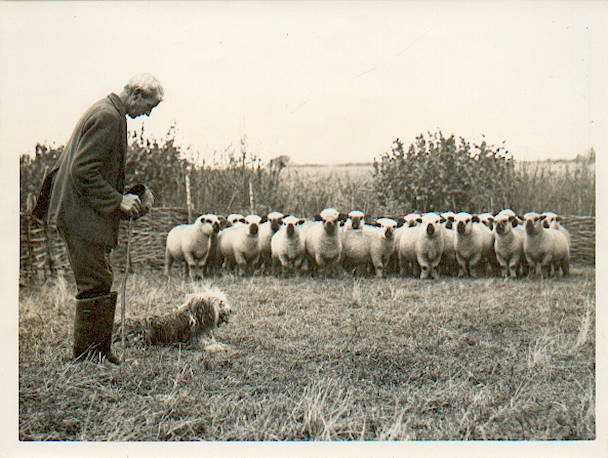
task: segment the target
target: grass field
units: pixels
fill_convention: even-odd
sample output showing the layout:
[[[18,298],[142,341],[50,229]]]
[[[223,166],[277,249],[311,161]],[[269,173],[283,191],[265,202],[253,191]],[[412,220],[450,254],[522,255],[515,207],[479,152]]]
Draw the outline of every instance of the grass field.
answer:
[[[268,277],[239,278],[230,276],[210,280],[226,292],[235,307],[231,322],[216,331],[217,340],[232,346],[232,351],[210,354],[174,347],[126,347],[126,363],[119,367],[69,362],[73,306],[68,302],[74,291],[62,280],[21,289],[19,310],[19,440],[158,441],[211,440],[256,440],[569,439],[595,439],[595,269],[575,266],[571,277],[561,280],[443,279],[437,282],[395,278],[283,279]],[[175,278],[167,284],[159,271],[131,274],[128,284],[128,315],[164,311],[180,304],[193,286]],[[113,348],[120,354],[123,348],[118,344]]]

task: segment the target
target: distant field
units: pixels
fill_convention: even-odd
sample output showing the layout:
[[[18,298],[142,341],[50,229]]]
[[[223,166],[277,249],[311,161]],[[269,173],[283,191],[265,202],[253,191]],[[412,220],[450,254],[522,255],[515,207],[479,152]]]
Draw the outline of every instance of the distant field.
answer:
[[[324,165],[317,164],[299,165],[287,166],[286,173],[296,173],[302,177],[313,176],[325,176],[334,174],[345,175],[352,177],[364,177],[369,175],[373,170],[373,163],[362,163],[358,164],[346,164]],[[582,163],[572,161],[516,161],[516,169],[529,171],[542,170],[548,172],[562,174],[567,171],[572,172]],[[589,163],[590,170],[595,170],[595,163]]]
[[[58,280],[20,290],[19,317],[19,440],[153,441],[242,440],[340,440],[595,439],[595,269],[574,266],[572,277],[562,280],[443,279],[437,282],[403,278],[375,279],[239,278],[228,275],[211,281],[226,292],[236,308],[232,320],[216,333],[218,340],[234,347],[231,352],[211,354],[177,348],[127,346],[127,363],[117,369],[68,361],[73,315],[71,287]],[[175,278],[167,284],[159,271],[131,274],[128,285],[128,314],[163,312],[180,304],[191,287]]]

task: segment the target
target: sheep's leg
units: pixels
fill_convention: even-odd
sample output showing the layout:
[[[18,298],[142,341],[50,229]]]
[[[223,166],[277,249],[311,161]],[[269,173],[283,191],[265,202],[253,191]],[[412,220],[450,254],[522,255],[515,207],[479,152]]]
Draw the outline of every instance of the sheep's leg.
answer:
[[[426,264],[421,264],[421,261],[418,261],[419,266],[420,264],[421,271],[420,275],[420,279],[427,279],[429,276],[429,266]]]
[[[481,254],[477,253],[472,256],[469,261],[469,269],[470,275],[473,279],[478,277],[478,272],[476,269],[481,260]]]
[[[171,255],[168,250],[166,250],[165,255],[165,261],[164,272],[166,277],[169,277],[169,272],[173,262],[173,259]]]
[[[189,276],[191,280],[195,280],[194,275],[194,271],[196,268],[196,263],[193,256],[191,252],[185,252],[184,255],[185,260],[186,264],[186,268],[189,274]]]
[[[562,270],[562,276],[568,276],[569,274],[569,260],[566,256],[563,260],[562,258],[560,265]]]
[[[461,278],[466,276],[467,271],[466,260],[458,253],[456,253],[456,256],[459,267],[458,276],[459,277]]]
[[[509,275],[511,279],[516,279],[517,277],[517,269],[520,262],[520,258],[519,255],[515,255],[510,259],[509,264]]]
[[[496,252],[496,257],[501,270],[501,275],[506,278],[509,276],[510,270],[509,266],[506,259],[497,253]]]

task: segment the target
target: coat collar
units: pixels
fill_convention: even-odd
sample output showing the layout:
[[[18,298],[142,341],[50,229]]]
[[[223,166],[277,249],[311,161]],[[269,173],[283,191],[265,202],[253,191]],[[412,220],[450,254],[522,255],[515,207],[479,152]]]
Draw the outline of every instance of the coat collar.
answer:
[[[123,102],[122,101],[119,96],[114,93],[110,93],[108,96],[109,99],[114,106],[119,112],[122,116],[126,116],[126,109]]]

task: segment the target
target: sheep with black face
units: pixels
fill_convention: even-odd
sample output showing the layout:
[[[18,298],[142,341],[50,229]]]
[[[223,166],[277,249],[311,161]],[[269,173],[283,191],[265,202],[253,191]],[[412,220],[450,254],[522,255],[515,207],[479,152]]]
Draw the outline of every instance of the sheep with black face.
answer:
[[[266,215],[267,221],[266,221],[260,225],[258,237],[260,254],[259,264],[263,271],[270,271],[272,264],[271,240],[281,226],[281,221],[284,216],[283,213],[277,212],[271,212]]]
[[[371,226],[366,231],[369,242],[369,251],[371,263],[374,269],[376,278],[381,278],[385,276],[388,263],[395,250],[395,232],[398,228],[402,227],[405,221],[400,218],[396,220],[389,218],[379,218],[368,226]]]
[[[339,213],[335,208],[327,208],[315,216],[315,221],[305,223],[304,228],[305,249],[306,253],[307,261],[311,274],[316,275],[319,269],[327,271],[334,269],[339,264],[342,251],[342,245],[339,227],[339,223],[345,219],[346,215]]]
[[[545,215],[541,215],[535,212],[528,212],[523,216],[524,222],[525,234],[523,247],[524,253],[530,267],[530,271],[529,276],[535,275],[543,279],[543,270],[549,273],[552,267],[557,271],[561,269],[562,275],[569,275],[569,267],[570,245],[565,234],[560,230],[549,227],[544,227]]]
[[[169,277],[169,271],[174,260],[180,260],[184,261],[186,271],[186,275],[193,279],[195,278],[195,270],[198,270],[200,278],[204,275],[202,269],[206,264],[213,245],[213,239],[217,236],[220,225],[220,220],[218,216],[213,214],[205,214],[197,218],[193,224],[179,225],[171,229],[167,235],[165,255],[165,275]]]
[[[444,238],[444,229],[442,225],[446,220],[436,213],[432,212],[422,215],[422,221],[418,227],[415,245],[416,258],[421,270],[420,278],[425,279],[429,278],[438,279],[439,275],[438,267],[442,257],[445,243]]]
[[[492,233],[488,227],[480,222],[479,217],[465,212],[461,212],[455,215],[456,230],[455,247],[456,256],[459,266],[458,277],[464,277],[468,275],[472,277],[477,277],[479,273],[478,268],[489,261],[493,256],[493,238]]]
[[[404,217],[405,222],[403,226],[397,230],[396,243],[396,251],[398,259],[400,275],[404,276],[411,274],[417,278],[420,274],[420,269],[417,260],[415,247],[418,229],[422,222],[422,215],[415,213],[410,213]]]
[[[283,275],[292,274],[295,270],[300,268],[304,258],[305,250],[305,243],[301,231],[303,225],[305,220],[291,215],[287,215],[282,217],[279,229],[272,237],[271,242],[271,253],[275,274],[280,264]]]
[[[241,275],[250,275],[259,260],[260,253],[258,236],[260,223],[265,222],[265,218],[255,215],[248,215],[244,220],[236,224],[221,231],[218,236],[218,252],[220,257],[224,259],[224,264],[226,268],[236,265]]]
[[[501,268],[503,277],[517,278],[520,267],[523,254],[523,248],[524,232],[519,219],[515,213],[509,209],[500,212],[495,216],[494,223],[494,249],[497,260]]]

